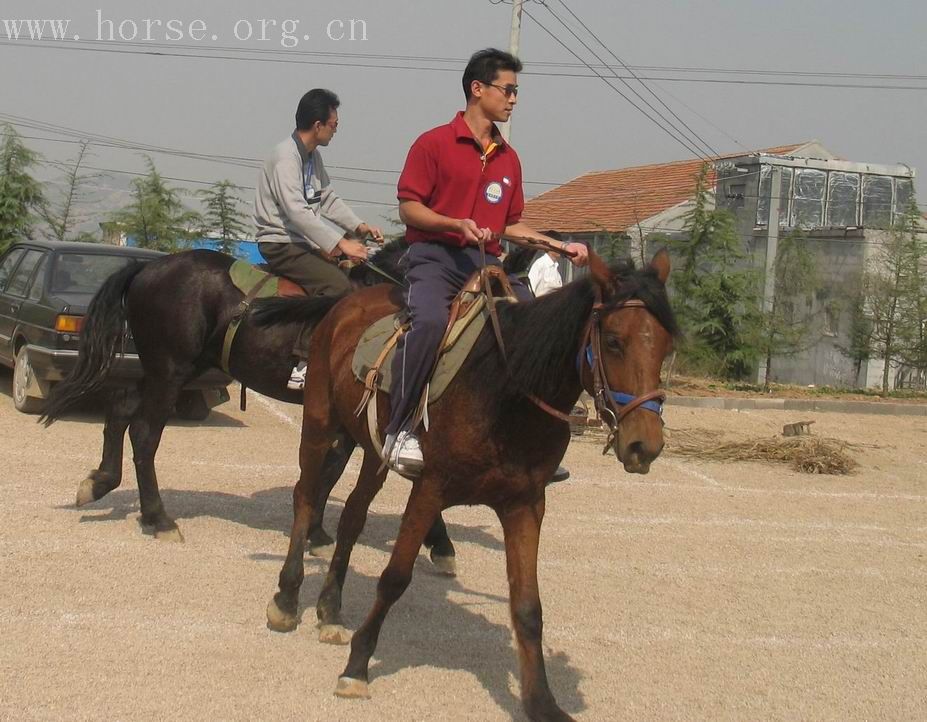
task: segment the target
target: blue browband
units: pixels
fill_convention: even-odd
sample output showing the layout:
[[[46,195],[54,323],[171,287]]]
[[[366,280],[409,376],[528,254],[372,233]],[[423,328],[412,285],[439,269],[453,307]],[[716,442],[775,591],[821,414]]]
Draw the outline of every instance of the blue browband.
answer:
[[[629,394],[607,390],[612,399],[619,407],[624,406],[634,401],[637,397]],[[639,408],[647,409],[657,414],[662,416],[663,404],[661,401],[653,400],[649,400],[641,404]],[[586,347],[585,354],[587,363],[592,369],[593,359],[591,344]],[[579,359],[577,359],[577,367],[579,367]]]

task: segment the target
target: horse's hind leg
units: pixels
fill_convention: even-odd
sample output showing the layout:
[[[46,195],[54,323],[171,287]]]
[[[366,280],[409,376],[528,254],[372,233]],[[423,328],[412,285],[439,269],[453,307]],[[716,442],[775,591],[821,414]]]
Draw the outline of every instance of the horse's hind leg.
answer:
[[[348,664],[338,682],[335,694],[344,697],[369,697],[367,684],[369,661],[375,650],[380,630],[386,615],[393,604],[401,597],[411,580],[414,563],[427,533],[443,506],[441,496],[427,485],[427,478],[423,477],[414,487],[402,519],[401,527],[388,564],[378,581],[376,602],[366,620],[353,636]]]
[[[327,557],[331,555],[334,548],[334,540],[325,531],[323,527],[324,514],[327,502],[333,488],[341,477],[348,462],[357,444],[347,432],[343,431],[337,434],[325,457],[318,482],[319,494],[314,507],[308,535],[309,553],[315,556]]]
[[[318,425],[307,432],[305,419],[300,448],[300,476],[294,488],[293,497],[294,516],[287,556],[279,576],[279,589],[267,607],[267,626],[275,631],[284,632],[293,631],[298,624],[298,602],[299,590],[304,578],[304,562],[303,557],[314,512],[313,508],[319,499],[319,477],[333,436]]]
[[[424,541],[424,545],[430,549],[430,558],[436,569],[442,574],[452,577],[456,576],[456,555],[454,547],[449,537],[443,517],[439,514]]]
[[[137,411],[139,404],[139,397],[136,389],[116,389],[107,396],[105,422],[103,435],[104,439],[102,457],[99,467],[90,472],[80,484],[75,503],[79,507],[101,498],[119,486],[122,479],[125,434],[132,416]]]
[[[166,513],[160,496],[154,462],[164,427],[188,375],[176,376],[155,380],[149,375],[143,383],[141,406],[129,423],[129,434],[133,448],[134,460],[140,500],[142,526],[153,528],[156,539],[172,541],[184,541],[176,522]]]
[[[352,550],[364,527],[369,506],[383,485],[387,472],[377,454],[367,451],[364,456],[362,467],[356,486],[346,501],[338,526],[336,547],[316,608],[320,626],[319,638],[321,642],[336,644],[347,644],[350,638],[343,626],[341,615],[342,592]]]

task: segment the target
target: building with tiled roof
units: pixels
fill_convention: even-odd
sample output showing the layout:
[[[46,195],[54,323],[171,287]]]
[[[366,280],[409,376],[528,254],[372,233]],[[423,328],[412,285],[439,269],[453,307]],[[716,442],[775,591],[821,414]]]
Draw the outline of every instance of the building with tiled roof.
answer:
[[[612,170],[589,172],[527,201],[522,220],[535,228],[552,229],[565,234],[620,233],[687,200],[692,196],[703,160],[689,160]],[[826,153],[817,142],[774,147],[757,152],[771,154],[793,155],[802,152]],[[712,186],[716,178],[713,168],[709,172]]]
[[[806,352],[772,360],[770,380],[816,385],[869,386],[879,384],[884,363],[873,359],[857,367],[840,350],[849,346],[850,311],[835,301],[849,280],[866,268],[914,196],[914,170],[905,164],[886,165],[842,160],[815,140],[712,159],[707,175],[716,202],[733,213],[745,249],[757,267],[767,273],[767,247],[774,259],[779,236],[801,227],[817,255],[821,284],[810,299],[794,299],[817,318],[817,340]],[[657,249],[647,247],[667,237],[684,238],[687,212],[692,208],[694,192],[703,161],[698,159],[587,173],[527,201],[523,220],[534,228],[559,232],[564,240],[585,242],[602,255],[627,255],[643,261]],[[569,280],[573,268],[566,263],[561,268]]]

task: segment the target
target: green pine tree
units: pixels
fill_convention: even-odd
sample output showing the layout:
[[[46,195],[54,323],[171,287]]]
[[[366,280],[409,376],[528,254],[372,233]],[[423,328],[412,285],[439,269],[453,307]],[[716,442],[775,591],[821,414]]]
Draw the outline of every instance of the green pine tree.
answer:
[[[912,206],[896,225],[873,259],[864,276],[865,308],[872,325],[870,348],[872,357],[883,359],[882,392],[888,393],[891,368],[910,362],[924,335],[925,311],[927,303],[924,299],[924,282],[922,265],[927,258],[923,234],[919,232],[919,217],[916,207]]]
[[[674,305],[688,340],[679,354],[683,363],[698,372],[719,374],[729,378],[744,378],[755,364],[757,356],[755,341],[758,322],[757,295],[758,281],[756,272],[749,266],[736,229],[735,218],[729,211],[712,207],[712,195],[708,187],[708,167],[705,163],[698,174],[693,207],[685,216],[685,236],[680,239],[668,239],[667,244],[675,259],[675,269],[671,277],[671,289]]]
[[[208,189],[197,191],[196,195],[201,198],[206,210],[203,216],[203,233],[206,237],[215,238],[220,242],[220,250],[224,253],[235,256],[238,252],[238,242],[250,233],[250,223],[243,209],[244,203],[238,194],[242,189],[227,179],[215,183]]]
[[[773,356],[796,354],[806,349],[813,319],[804,302],[818,285],[815,259],[800,228],[796,229],[779,241],[774,266],[774,294],[770,308],[762,311],[759,318],[760,324],[757,343],[758,349],[766,361],[766,374],[763,380],[764,388],[768,389]]]
[[[44,201],[41,185],[29,172],[38,161],[39,155],[27,148],[14,128],[7,123],[0,132],[2,139],[0,146],[0,254],[14,241],[31,238],[32,229]]]
[[[185,242],[194,238],[201,223],[201,215],[185,207],[181,199],[180,191],[167,185],[156,169],[152,160],[146,156],[148,172],[146,176],[133,180],[133,202],[128,206],[114,213],[112,218],[127,235],[135,238],[139,247],[171,252],[179,251]]]

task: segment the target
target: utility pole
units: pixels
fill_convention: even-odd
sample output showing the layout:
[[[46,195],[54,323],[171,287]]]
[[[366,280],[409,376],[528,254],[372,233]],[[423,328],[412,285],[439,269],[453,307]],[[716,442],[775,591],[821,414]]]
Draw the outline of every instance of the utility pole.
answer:
[[[765,315],[771,313],[775,300],[776,260],[778,245],[782,168],[778,165],[771,165],[769,208],[767,230],[763,303],[762,308]],[[765,356],[760,360],[757,378],[757,384],[765,384],[768,369],[767,364],[767,359]]]
[[[513,55],[517,56],[519,51],[522,13],[524,0],[513,0],[513,6],[511,26],[509,52]],[[508,142],[511,135],[511,131],[512,119],[501,125],[500,130],[503,138]]]

